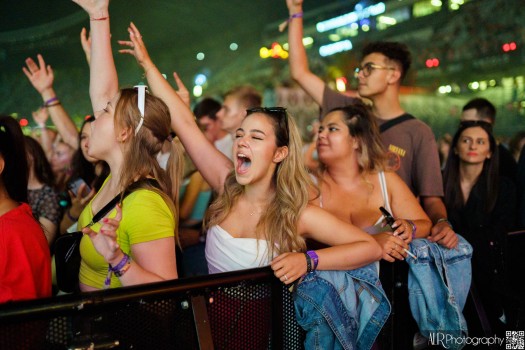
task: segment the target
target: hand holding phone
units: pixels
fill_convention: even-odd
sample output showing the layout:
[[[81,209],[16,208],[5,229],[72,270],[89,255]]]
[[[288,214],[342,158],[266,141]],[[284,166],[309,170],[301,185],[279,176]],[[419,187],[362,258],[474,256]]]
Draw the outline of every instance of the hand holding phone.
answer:
[[[83,183],[85,185],[83,193],[83,197],[87,196],[91,191],[91,189],[85,181],[81,178],[77,178],[77,179],[68,183],[68,189],[73,193],[75,197],[78,196],[78,192],[80,188],[80,187]]]

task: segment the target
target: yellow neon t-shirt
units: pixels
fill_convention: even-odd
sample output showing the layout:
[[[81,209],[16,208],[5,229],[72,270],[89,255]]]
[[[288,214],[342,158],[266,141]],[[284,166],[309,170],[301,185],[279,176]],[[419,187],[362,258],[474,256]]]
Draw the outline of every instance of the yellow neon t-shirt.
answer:
[[[122,219],[117,230],[117,241],[124,253],[131,255],[131,245],[174,236],[175,228],[175,220],[173,214],[164,200],[159,194],[151,190],[139,189],[128,195],[122,203]],[[95,249],[90,238],[86,235],[81,239],[80,250],[82,258],[79,277],[80,282],[91,287],[102,289],[108,270],[108,264],[103,257]],[[84,227],[90,222],[94,215],[92,211],[92,201],[90,201],[81,214],[78,221],[80,227]],[[122,286],[118,278],[112,274],[110,289]],[[102,224],[96,223],[90,228],[98,233]],[[107,217],[112,218],[116,216],[116,209],[112,209]]]

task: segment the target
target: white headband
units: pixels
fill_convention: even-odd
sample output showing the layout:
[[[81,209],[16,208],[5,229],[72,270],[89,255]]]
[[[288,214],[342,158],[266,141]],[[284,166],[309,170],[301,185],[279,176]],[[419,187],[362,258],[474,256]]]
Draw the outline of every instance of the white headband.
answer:
[[[145,99],[145,95],[147,87],[146,85],[137,85],[133,87],[138,89],[138,107],[140,114],[140,120],[137,126],[135,132],[136,136],[143,124],[144,120]]]

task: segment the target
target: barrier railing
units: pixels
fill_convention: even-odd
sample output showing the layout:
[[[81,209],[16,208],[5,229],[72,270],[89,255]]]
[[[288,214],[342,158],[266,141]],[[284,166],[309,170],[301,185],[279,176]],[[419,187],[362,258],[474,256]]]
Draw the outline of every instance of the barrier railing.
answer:
[[[295,320],[292,296],[288,289],[275,277],[269,267],[189,278],[144,285],[42,299],[17,302],[0,305],[0,349],[124,349],[303,349],[304,334]]]

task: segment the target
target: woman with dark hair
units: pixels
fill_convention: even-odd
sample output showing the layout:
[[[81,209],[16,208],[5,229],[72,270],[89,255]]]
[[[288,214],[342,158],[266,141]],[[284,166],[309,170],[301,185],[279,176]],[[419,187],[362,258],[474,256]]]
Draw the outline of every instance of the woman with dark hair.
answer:
[[[514,185],[510,179],[499,176],[497,144],[493,135],[491,124],[483,121],[463,121],[453,138],[443,177],[444,182],[445,202],[450,221],[456,231],[461,233],[471,244],[474,250],[472,261],[473,285],[484,307],[493,330],[497,331],[505,328],[505,320],[509,315],[509,310],[505,310],[503,293],[506,289],[505,266],[506,234],[515,227],[516,213],[516,195]],[[465,314],[466,320],[472,324],[473,317],[466,309]]]
[[[88,155],[88,150],[89,140],[91,136],[91,123],[96,119],[91,115],[85,118],[80,128],[79,136],[79,144],[78,148],[73,156],[72,165],[71,179],[68,185],[68,192],[71,202],[64,215],[60,224],[60,233],[77,231],[77,221],[83,209],[101,187],[104,181],[109,174],[109,169],[108,164],[104,161],[100,161]]]
[[[57,231],[58,225],[62,216],[62,212],[60,207],[58,194],[54,191],[54,176],[42,146],[36,140],[29,136],[24,137],[29,168],[28,195],[29,203],[32,209],[33,215],[40,223],[43,228],[49,245],[53,244]]]
[[[35,220],[27,203],[28,169],[24,138],[19,125],[14,119],[8,116],[0,116],[0,275],[0,303],[13,300],[28,299],[51,296],[51,271],[50,254],[46,239],[39,223]]]

